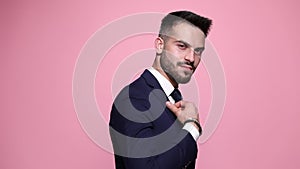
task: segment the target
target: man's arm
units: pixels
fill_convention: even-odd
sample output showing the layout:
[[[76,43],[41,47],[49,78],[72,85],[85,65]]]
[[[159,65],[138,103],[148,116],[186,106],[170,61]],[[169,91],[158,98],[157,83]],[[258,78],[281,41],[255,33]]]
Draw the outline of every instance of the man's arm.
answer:
[[[178,125],[178,131],[177,135],[184,135],[183,139],[176,144],[170,149],[158,155],[153,156],[145,158],[131,158],[119,156],[116,156],[116,165],[123,165],[123,167],[133,169],[157,169],[161,168],[166,169],[170,168],[172,169],[181,168],[190,163],[194,163],[197,155],[197,145],[195,141],[191,135],[187,131],[182,129],[182,125]],[[129,120],[122,116],[114,106],[111,113],[111,121],[110,123],[111,127],[125,135],[136,138],[150,138],[156,136],[160,133],[160,129],[167,121],[169,117],[165,111],[161,117],[153,122],[149,123],[136,123]],[[121,143],[119,138],[111,134],[112,139],[115,151],[118,147],[130,145],[130,144],[123,141]],[[138,149],[136,149],[142,151],[149,148],[149,144],[136,144]],[[136,105],[145,105],[139,100],[131,99],[131,102]],[[127,151],[134,151],[135,148],[126,147],[129,148]],[[170,115],[171,113],[167,108],[166,110]],[[161,142],[157,142],[157,145],[163,144]],[[157,147],[151,147],[154,151]],[[178,121],[173,121],[174,123],[178,123]],[[171,142],[173,140],[167,140]],[[115,167],[118,168],[118,166]]]

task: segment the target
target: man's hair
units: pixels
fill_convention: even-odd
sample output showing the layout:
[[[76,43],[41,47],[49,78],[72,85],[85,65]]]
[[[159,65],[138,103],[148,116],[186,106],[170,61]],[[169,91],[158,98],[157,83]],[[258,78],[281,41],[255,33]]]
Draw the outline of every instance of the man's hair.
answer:
[[[204,34],[206,36],[208,35],[210,28],[212,24],[212,20],[196,14],[192,12],[188,11],[174,11],[176,12],[172,12],[167,15],[162,19],[159,34],[159,36],[162,37],[169,34],[166,32],[169,32],[172,28],[174,26],[177,24],[184,22],[191,24],[199,28]]]

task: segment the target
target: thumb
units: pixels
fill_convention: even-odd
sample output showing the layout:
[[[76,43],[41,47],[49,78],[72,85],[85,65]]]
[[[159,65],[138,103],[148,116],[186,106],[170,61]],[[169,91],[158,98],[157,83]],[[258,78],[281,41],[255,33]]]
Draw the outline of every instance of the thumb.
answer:
[[[179,101],[174,104],[177,108],[183,107],[182,106],[183,103],[182,102],[184,101]]]
[[[166,104],[167,108],[168,108],[177,116],[179,112],[179,108],[174,104],[170,103],[172,102],[167,101]]]

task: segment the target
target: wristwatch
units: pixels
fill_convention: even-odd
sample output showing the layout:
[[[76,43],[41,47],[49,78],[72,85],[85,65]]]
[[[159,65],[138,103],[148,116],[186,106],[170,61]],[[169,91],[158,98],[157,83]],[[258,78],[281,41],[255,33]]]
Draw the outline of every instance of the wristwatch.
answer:
[[[200,136],[202,133],[202,129],[200,124],[198,120],[194,118],[188,118],[184,123],[184,125],[187,123],[193,122],[195,124],[197,124],[195,125],[199,128],[199,132]]]

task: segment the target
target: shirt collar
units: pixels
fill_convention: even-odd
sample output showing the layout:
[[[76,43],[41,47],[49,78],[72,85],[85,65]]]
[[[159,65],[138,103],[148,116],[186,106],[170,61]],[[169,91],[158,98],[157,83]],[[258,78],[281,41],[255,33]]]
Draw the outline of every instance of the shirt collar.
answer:
[[[175,89],[171,83],[171,82],[166,79],[163,75],[154,68],[153,67],[149,67],[151,68],[148,68],[149,72],[157,79],[164,92],[167,96],[171,96],[170,95],[173,91]]]

